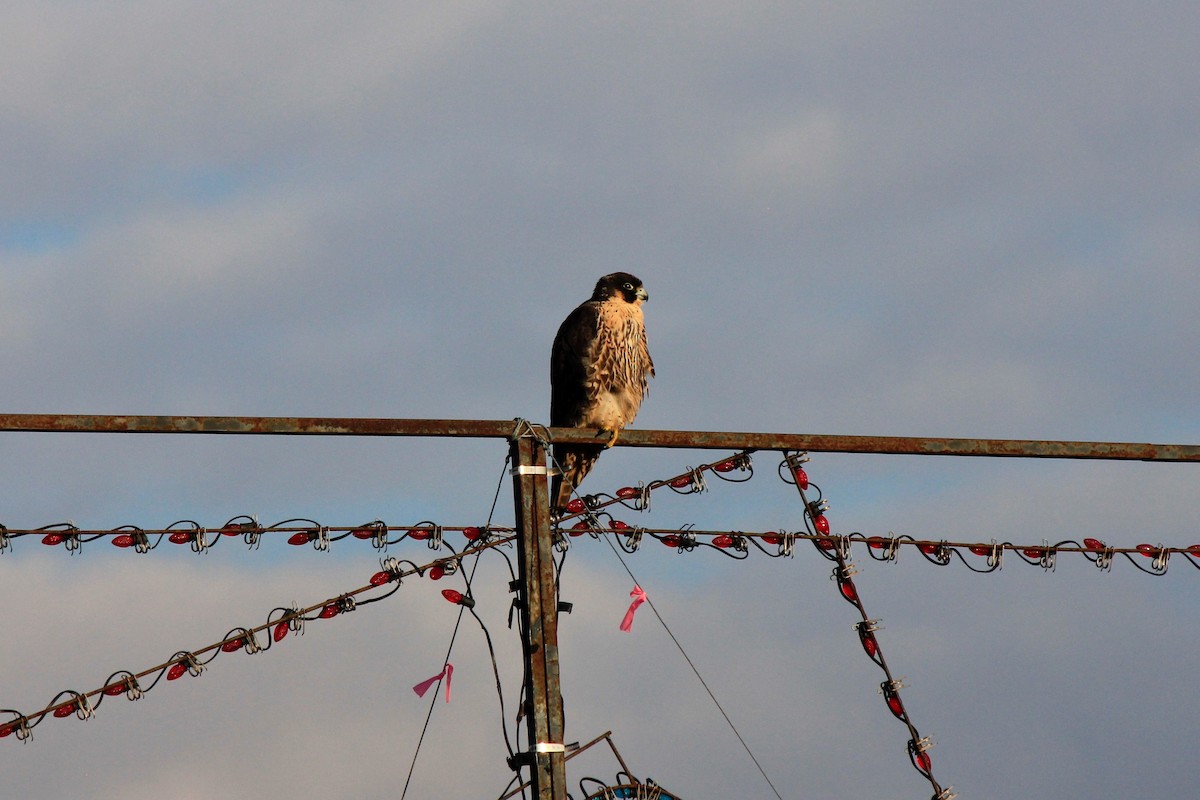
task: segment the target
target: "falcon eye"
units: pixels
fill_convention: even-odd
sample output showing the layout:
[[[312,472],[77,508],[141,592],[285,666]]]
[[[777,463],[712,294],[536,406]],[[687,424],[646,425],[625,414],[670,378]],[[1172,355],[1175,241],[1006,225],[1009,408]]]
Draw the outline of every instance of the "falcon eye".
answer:
[[[623,286],[624,290],[632,291],[634,287],[631,283],[626,282]]]

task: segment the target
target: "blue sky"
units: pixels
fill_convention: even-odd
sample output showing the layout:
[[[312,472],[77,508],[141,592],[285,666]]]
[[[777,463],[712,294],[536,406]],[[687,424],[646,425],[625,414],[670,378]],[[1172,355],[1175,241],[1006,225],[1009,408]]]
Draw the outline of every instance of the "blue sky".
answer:
[[[4,412],[547,419],[549,346],[559,322],[605,272],[626,269],[645,280],[650,344],[659,373],[636,425],[649,428],[1168,442],[1197,442],[1194,306],[1200,291],[1200,158],[1194,49],[1200,14],[1190,3],[724,3],[483,5],[471,3],[133,3],[11,3],[0,26],[0,361]],[[934,774],[967,797],[1191,795],[1186,746],[1192,723],[1194,573],[1180,558],[1158,579],[1119,562],[1110,575],[1065,555],[1053,574],[1015,562],[987,577],[909,557],[892,566],[860,557],[859,593],[886,626],[880,638],[918,729],[935,737]],[[453,623],[436,591],[416,581],[395,596],[252,659],[221,657],[202,678],[156,690],[137,704],[107,702],[92,722],[49,720],[26,746],[0,740],[0,785],[47,797],[350,797],[401,787],[425,710],[407,687],[437,671]],[[214,526],[233,516],[473,525],[486,518],[505,453],[497,442],[4,435],[0,436],[0,523],[16,529],[72,520],[83,527],[162,526],[184,517]],[[888,715],[824,560],[802,548],[793,559],[736,561],[651,547],[629,562],[786,797],[927,797],[928,787],[906,762],[904,728]],[[0,558],[5,594],[2,707],[36,710],[62,688],[94,689],[116,668],[140,669],[292,602],[315,602],[358,585],[378,568],[376,553],[346,543],[327,555],[276,546],[130,555],[96,543],[74,558],[24,539]],[[815,455],[810,472],[830,500],[835,531],[1037,543],[1094,535],[1113,544],[1195,544],[1192,466]],[[773,797],[653,619],[642,613],[631,635],[616,630],[632,587],[606,546],[579,541],[564,577],[576,611],[561,630],[570,739],[613,730],[633,769],[683,796]],[[493,680],[477,625],[457,645],[454,701],[438,709],[410,794],[487,796],[507,783]],[[762,453],[754,482],[656,503],[641,525],[798,529],[794,492],[774,479],[775,457]],[[617,449],[604,455],[587,488],[596,492],[674,474],[710,454]],[[506,569],[498,559],[480,566],[483,615],[501,648],[508,710],[515,708],[519,652],[506,627]],[[614,772],[601,757],[572,778]],[[512,519],[504,486],[497,516]]]

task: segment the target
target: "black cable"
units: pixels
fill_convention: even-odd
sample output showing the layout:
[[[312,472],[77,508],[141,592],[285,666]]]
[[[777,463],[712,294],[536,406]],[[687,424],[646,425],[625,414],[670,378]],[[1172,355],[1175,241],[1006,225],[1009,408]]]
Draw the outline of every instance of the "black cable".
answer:
[[[438,679],[433,691],[430,706],[419,737],[401,796],[401,800],[405,798],[413,775],[418,757],[430,723],[444,677]],[[460,605],[457,617],[443,663],[443,672],[450,659],[466,606]],[[506,456],[488,517],[487,526],[491,524],[504,478],[512,456]],[[469,577],[464,575],[469,594],[471,580],[479,565],[480,553],[476,553]],[[506,730],[505,735],[506,748],[512,753]],[[503,723],[503,698],[501,693],[501,711]],[[491,650],[491,640],[489,634],[488,639],[489,650]],[[494,667],[496,662],[493,650],[492,657]],[[497,682],[499,691],[499,677],[497,668]]]

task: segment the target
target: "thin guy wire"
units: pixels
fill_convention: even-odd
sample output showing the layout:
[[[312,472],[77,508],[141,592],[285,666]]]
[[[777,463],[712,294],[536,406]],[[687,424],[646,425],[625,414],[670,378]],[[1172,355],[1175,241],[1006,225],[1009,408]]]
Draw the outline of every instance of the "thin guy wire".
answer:
[[[405,799],[415,769],[416,763],[436,705],[443,679],[440,677],[433,692],[431,702],[414,753],[401,795],[401,800]],[[446,664],[448,664],[466,608],[460,604],[456,621],[443,664],[443,676]],[[509,463],[510,455],[506,457],[488,518],[487,524],[489,528],[503,483],[503,479]],[[471,571],[471,575],[467,580],[468,588],[480,561],[480,556],[478,552]],[[506,747],[511,751],[506,731],[505,738]]]
[[[746,752],[776,797],[783,800],[781,795],[722,706],[700,673],[651,600],[647,596],[646,601],[649,606],[680,652]],[[606,542],[636,586],[641,585],[621,555],[611,538],[605,537]],[[554,466],[561,470],[550,449],[550,458]],[[572,494],[579,497],[578,488],[574,488]]]
[[[752,751],[723,707],[659,612],[651,599],[647,595],[646,602],[685,660],[741,744],[776,797],[783,800],[782,796]],[[604,538],[624,568],[636,585],[641,585],[609,537]]]

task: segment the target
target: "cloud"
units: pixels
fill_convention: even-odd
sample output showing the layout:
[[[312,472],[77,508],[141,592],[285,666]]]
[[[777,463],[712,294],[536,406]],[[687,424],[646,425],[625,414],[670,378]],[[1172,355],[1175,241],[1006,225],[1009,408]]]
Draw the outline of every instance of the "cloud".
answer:
[[[831,3],[474,6],[461,3],[376,3],[340,8],[133,3],[114,8],[16,3],[0,35],[0,136],[0,402],[7,411],[545,419],[548,348],[558,323],[604,272],[628,268],[650,287],[650,344],[660,371],[638,423],[641,427],[1185,442],[1195,439],[1196,129],[1193,5],[1027,3],[987,9],[882,2],[868,13]],[[1189,563],[1153,579],[1120,560],[1110,575],[1065,554],[1051,574],[1010,559],[996,575],[933,566],[909,552],[896,565],[860,560],[859,591],[886,625],[881,638],[921,732],[935,736],[935,773],[964,793],[1022,798],[1051,784],[1064,797],[1184,791],[1170,765],[1194,711],[1186,682]],[[49,720],[27,746],[0,740],[3,782],[51,796],[378,794],[401,786],[427,708],[406,687],[437,670],[452,624],[431,585],[414,579],[396,598],[320,625],[264,655],[223,655],[203,677],[164,685],[136,704],[109,700],[94,721]],[[510,519],[504,442],[0,434],[0,524],[161,525],[188,518],[212,527],[241,512],[270,523],[299,514],[329,524],[481,523],[499,483],[498,518]],[[807,547],[788,560],[735,561],[648,544],[628,561],[785,796],[927,792],[904,752],[907,731],[887,713],[825,561]],[[99,541],[74,558],[24,537],[0,557],[8,611],[0,625],[6,705],[29,710],[63,687],[92,688],[115,668],[140,666],[212,639],[280,604],[338,593],[376,571],[378,553],[338,546],[331,555],[228,541],[204,556],[167,547],[129,560]],[[1192,543],[1191,466],[813,455],[838,530],[1038,542],[1093,535],[1115,544]],[[563,595],[577,604],[561,635],[571,737],[587,738],[611,728],[632,769],[683,795],[773,796],[654,619],[643,611],[632,635],[617,632],[630,578],[600,542],[576,540],[563,576]],[[453,703],[439,705],[411,787],[415,795],[491,793],[508,781],[492,668],[477,624],[464,621]],[[759,453],[753,482],[661,499],[634,523],[793,530],[801,525],[794,496],[772,476],[778,458]],[[614,448],[589,479],[596,492],[671,475],[714,454]],[[521,653],[507,626],[507,568],[495,559],[477,581],[513,719]],[[615,766],[600,749],[571,772],[611,778]]]

